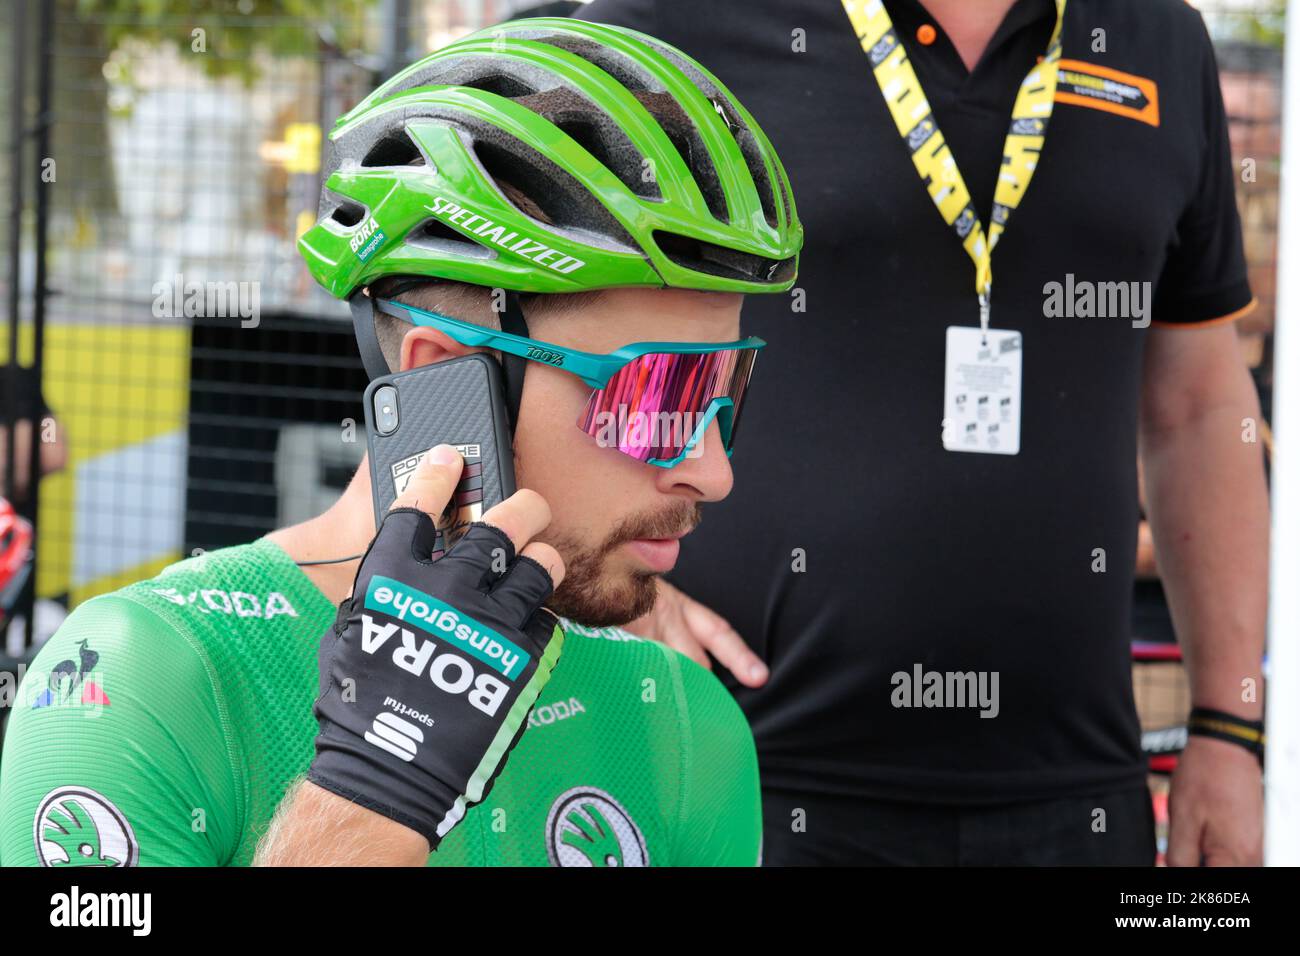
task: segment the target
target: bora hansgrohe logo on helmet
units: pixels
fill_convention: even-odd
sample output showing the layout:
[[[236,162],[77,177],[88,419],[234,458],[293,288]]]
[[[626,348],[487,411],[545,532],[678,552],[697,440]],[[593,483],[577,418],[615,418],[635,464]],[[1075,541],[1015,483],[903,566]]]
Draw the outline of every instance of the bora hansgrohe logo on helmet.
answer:
[[[370,217],[364,221],[350,239],[349,244],[352,252],[363,262],[367,261],[384,242],[386,238],[374,216]]]

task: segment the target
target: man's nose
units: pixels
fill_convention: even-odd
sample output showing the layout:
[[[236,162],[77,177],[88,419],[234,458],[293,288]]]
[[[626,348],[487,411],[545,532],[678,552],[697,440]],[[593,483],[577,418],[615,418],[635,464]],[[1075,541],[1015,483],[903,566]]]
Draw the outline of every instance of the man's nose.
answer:
[[[735,481],[729,459],[723,444],[719,424],[715,418],[709,425],[699,445],[671,469],[658,469],[661,473],[658,482],[661,491],[666,493],[689,494],[696,500],[709,502],[723,500],[730,492]]]

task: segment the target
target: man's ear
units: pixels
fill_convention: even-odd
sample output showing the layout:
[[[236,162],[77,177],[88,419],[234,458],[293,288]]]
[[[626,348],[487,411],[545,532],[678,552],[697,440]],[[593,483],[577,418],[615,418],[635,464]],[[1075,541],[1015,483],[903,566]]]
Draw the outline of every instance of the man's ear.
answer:
[[[440,330],[426,326],[414,326],[405,335],[402,341],[400,359],[400,372],[466,355],[476,349],[457,342]]]

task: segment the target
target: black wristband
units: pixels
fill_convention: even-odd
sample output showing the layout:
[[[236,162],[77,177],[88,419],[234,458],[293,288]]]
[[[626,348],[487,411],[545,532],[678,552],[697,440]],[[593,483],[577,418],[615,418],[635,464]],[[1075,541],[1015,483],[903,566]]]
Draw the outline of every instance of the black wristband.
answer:
[[[1265,738],[1263,721],[1244,719],[1223,711],[1201,707],[1194,707],[1189,715],[1187,727],[1188,734],[1209,737],[1238,745],[1254,754],[1263,766]]]

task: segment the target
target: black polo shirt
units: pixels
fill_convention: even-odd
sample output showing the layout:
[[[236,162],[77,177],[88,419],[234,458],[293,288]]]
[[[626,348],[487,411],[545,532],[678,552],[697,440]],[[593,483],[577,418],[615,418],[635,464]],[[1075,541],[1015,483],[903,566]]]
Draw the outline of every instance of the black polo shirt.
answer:
[[[583,15],[645,30],[696,56],[734,92],[761,124],[785,162],[808,237],[797,285],[806,297],[806,312],[793,312],[787,296],[751,296],[744,307],[745,331],[770,341],[758,365],[734,464],[737,484],[728,500],[708,508],[671,579],[728,618],[772,668],[771,682],[757,692],[733,687],[755,731],[765,789],[954,804],[996,803],[1139,786],[1144,777],[1130,678],[1130,615],[1138,508],[1135,471],[1139,387],[1146,330],[1123,318],[1045,316],[1048,283],[1150,282],[1156,322],[1191,326],[1225,318],[1250,305],[1226,126],[1213,50],[1199,13],[1180,0],[1069,0],[1063,32],[1062,80],[1037,173],[993,255],[992,325],[1024,333],[1021,451],[1015,456],[949,453],[941,445],[946,326],[977,323],[972,263],[922,187],[840,4],[762,0],[709,3],[706,23],[694,0],[597,0]],[[969,76],[947,38],[916,0],[888,0],[892,16],[986,227],[1013,101],[1023,76],[1045,49],[1056,17],[1051,0],[1019,0]],[[894,707],[895,673],[998,672],[998,716],[983,718],[975,708]],[[930,45],[918,41],[919,26],[938,29]],[[1105,549],[1105,572],[1095,572],[1096,549]]]

